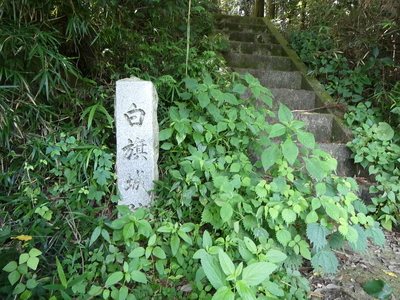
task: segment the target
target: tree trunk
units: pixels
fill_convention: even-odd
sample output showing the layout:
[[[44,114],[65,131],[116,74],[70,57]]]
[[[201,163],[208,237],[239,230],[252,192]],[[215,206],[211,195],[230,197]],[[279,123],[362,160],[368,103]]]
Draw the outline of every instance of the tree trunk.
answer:
[[[305,25],[306,9],[306,4],[307,4],[306,0],[302,0],[301,3],[300,20],[300,29],[303,30],[305,29]]]
[[[268,0],[268,18],[271,19],[275,19],[276,17],[276,13],[275,0]]]
[[[264,12],[265,0],[255,0],[253,12],[253,16],[256,17],[264,17]]]

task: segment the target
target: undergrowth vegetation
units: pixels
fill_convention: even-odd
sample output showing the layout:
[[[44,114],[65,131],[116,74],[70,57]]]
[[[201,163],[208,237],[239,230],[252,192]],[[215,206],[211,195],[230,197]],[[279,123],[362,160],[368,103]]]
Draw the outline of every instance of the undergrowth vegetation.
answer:
[[[308,283],[298,270],[303,264],[310,264],[320,273],[334,273],[339,265],[333,251],[348,243],[353,250],[366,252],[368,238],[382,246],[384,236],[375,218],[368,214],[373,208],[362,203],[356,195],[357,182],[353,179],[335,176],[336,161],[316,144],[313,135],[303,130],[305,123],[294,120],[290,110],[281,104],[277,113],[256,106],[256,98],[272,107],[273,95],[251,75],[227,74],[219,50],[226,46],[218,37],[208,38],[212,25],[209,2],[193,2],[191,11],[186,1],[136,1],[134,8],[125,1],[32,1],[1,1],[0,66],[0,187],[0,298],[5,299],[234,299],[307,299]],[[157,197],[152,208],[131,211],[125,206],[116,206],[119,196],[116,186],[113,105],[115,79],[132,75],[154,81],[160,98],[161,179],[157,183]],[[390,141],[398,138],[382,120],[356,113],[350,123],[361,127],[366,138],[360,135],[359,148],[369,148],[369,155],[360,155],[360,162],[367,164],[384,159],[394,163],[373,171],[382,178],[382,185],[375,188],[386,193],[393,202],[386,202],[385,193],[375,199],[376,217],[384,226],[395,221],[387,217],[388,212],[395,209],[398,191],[392,196],[385,183],[394,184],[389,171],[397,172],[398,150]],[[389,146],[393,154],[385,156],[372,152]],[[265,122],[265,114],[277,119],[273,126]],[[193,23],[187,23],[189,11]],[[190,42],[189,54],[184,50]]]
[[[391,230],[398,222],[400,215],[398,207],[400,199],[398,184],[399,180],[400,156],[398,126],[400,119],[399,85],[387,78],[396,66],[391,58],[381,56],[379,48],[375,46],[364,56],[363,60],[349,59],[344,56],[332,27],[320,26],[300,32],[294,32],[291,36],[292,47],[296,50],[300,57],[308,66],[310,74],[317,77],[325,86],[327,90],[337,102],[347,106],[347,112],[345,118],[354,135],[354,140],[346,144],[353,152],[354,161],[366,170],[359,175],[366,176],[373,182],[369,190],[372,195],[372,202],[369,206],[369,210],[385,229]]]

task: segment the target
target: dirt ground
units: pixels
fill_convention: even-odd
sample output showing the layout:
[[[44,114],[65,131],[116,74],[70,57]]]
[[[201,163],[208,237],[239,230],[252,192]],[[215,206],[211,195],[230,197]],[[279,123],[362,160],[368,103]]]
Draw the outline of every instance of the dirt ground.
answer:
[[[303,272],[309,279],[311,290],[309,298],[313,300],[364,300],[375,299],[363,290],[362,286],[367,282],[373,280],[382,280],[388,284],[393,290],[392,295],[386,298],[390,300],[400,300],[400,231],[390,232],[385,231],[385,235],[387,240],[385,246],[381,248],[371,243],[368,249],[368,253],[358,253],[348,249],[342,252],[337,252],[337,256],[340,264],[339,270],[335,275],[327,276],[322,276],[316,275],[310,270],[304,269]]]

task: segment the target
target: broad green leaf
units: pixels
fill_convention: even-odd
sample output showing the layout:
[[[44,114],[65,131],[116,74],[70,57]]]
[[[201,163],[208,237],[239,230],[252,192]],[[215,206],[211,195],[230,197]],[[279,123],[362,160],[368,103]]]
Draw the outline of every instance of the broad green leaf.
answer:
[[[309,260],[311,259],[311,254],[309,248],[309,246],[307,242],[303,240],[304,241],[300,241],[299,245],[298,243],[300,250],[300,254],[305,258]]]
[[[231,205],[231,204],[226,202],[221,208],[220,211],[220,215],[223,222],[227,222],[232,217],[233,213],[233,209]]]
[[[384,122],[379,122],[379,124],[375,131],[377,138],[382,141],[387,141],[392,139],[394,135],[394,131],[393,129],[388,123]]]
[[[278,118],[280,122],[284,123],[288,123],[293,120],[293,115],[289,108],[281,103],[280,102],[280,106],[278,112]]]
[[[379,226],[379,224],[380,223],[376,222],[374,223],[374,227],[370,227],[366,229],[366,235],[371,238],[374,243],[380,246],[382,246],[386,243],[386,239],[384,234],[382,230]]]
[[[362,253],[363,252],[367,252],[367,237],[366,233],[362,227],[358,225],[353,225],[349,227],[351,227],[355,230],[358,232],[357,239],[355,242],[350,242],[349,240],[349,245],[351,246],[354,251]]]
[[[29,256],[31,257],[35,257],[41,255],[42,253],[41,251],[35,248],[32,248],[29,252]]]
[[[275,123],[271,128],[269,135],[270,138],[278,137],[279,136],[283,136],[286,132],[286,126],[283,125],[279,123]]]
[[[126,300],[128,295],[129,291],[128,287],[124,285],[125,286],[122,286],[119,290],[118,300]]]
[[[297,138],[299,142],[308,148],[312,149],[314,148],[316,144],[315,142],[315,138],[313,134],[309,132],[304,131],[300,131],[298,132],[297,133]]]
[[[152,252],[154,256],[155,256],[160,259],[165,259],[166,257],[166,255],[164,251],[161,247],[158,246],[154,248]]]
[[[236,97],[232,94],[228,93],[224,93],[224,98],[226,102],[234,105],[238,105],[238,101]]]
[[[204,108],[210,103],[210,99],[208,93],[209,92],[201,92],[198,96],[199,105],[203,108]]]
[[[318,159],[314,158],[308,159],[309,158],[304,158],[304,159],[306,163],[306,168],[310,175],[319,181],[322,181],[323,178],[325,173],[324,168],[322,168],[320,163]]]
[[[216,293],[213,295],[212,300],[234,300],[235,296],[235,295],[231,290],[230,288],[226,286],[222,286],[222,287],[218,289]]]
[[[22,253],[19,258],[19,265],[20,265],[27,262],[30,257],[31,256],[27,253]]]
[[[18,265],[19,264],[15,261],[13,261],[9,262],[4,268],[3,266],[3,270],[7,272],[11,272],[17,269]]]
[[[306,222],[307,224],[312,223],[314,223],[318,221],[318,214],[313,210],[309,212],[306,217]]]
[[[236,173],[240,171],[241,169],[241,165],[238,163],[232,163],[230,167],[230,172],[232,173]]]
[[[217,258],[205,252],[206,253],[202,253],[201,258],[201,264],[205,273],[207,278],[213,287],[217,290],[223,286],[226,286],[226,283],[225,276],[220,266],[219,262]]]
[[[105,283],[106,286],[111,286],[119,282],[123,279],[123,273],[120,271],[116,271],[118,272],[111,273]]]
[[[31,256],[28,260],[27,262],[27,266],[32,269],[35,270],[36,270],[39,263],[39,259],[36,257],[35,256]]]
[[[264,171],[268,171],[268,170],[271,166],[275,164],[276,160],[281,156],[281,151],[278,144],[272,144],[271,146],[264,150],[261,157],[262,161],[262,166],[263,164]]]
[[[306,231],[308,239],[309,237],[310,242],[314,244],[314,248],[318,251],[320,249],[321,249],[327,245],[327,242],[326,237],[329,233],[329,230],[325,227],[319,224],[315,223],[308,223]]]
[[[235,273],[235,267],[232,261],[228,255],[223,251],[220,251],[218,255],[220,264],[223,271],[227,276],[231,275]]]
[[[180,244],[180,240],[178,236],[177,235],[173,235],[171,238],[171,243],[170,243],[172,255],[175,256],[177,254]]]
[[[17,295],[20,294],[25,291],[26,287],[25,284],[21,283],[18,283],[15,287],[12,293],[13,295]]]
[[[287,256],[286,254],[278,250],[272,249],[265,254],[266,259],[270,262],[275,263],[279,263],[284,261],[285,259],[286,261]]]
[[[283,155],[288,162],[292,165],[294,164],[298,156],[299,152],[299,150],[296,144],[289,138],[288,137],[282,145],[282,151]]]
[[[338,221],[339,221],[340,217],[341,217],[340,212],[341,214],[341,208],[336,205],[336,204],[328,202],[328,203],[325,204],[325,210],[328,216],[332,218],[333,220]]]
[[[284,221],[288,224],[289,224],[295,221],[297,217],[297,214],[291,209],[285,208],[282,212],[282,217]]]
[[[242,94],[247,90],[247,87],[241,84],[235,84],[232,91],[237,93]]]
[[[188,89],[193,91],[197,89],[198,83],[196,79],[190,78],[186,78],[182,81],[184,81]]]
[[[311,262],[315,270],[318,270],[320,266],[321,267],[324,274],[333,274],[337,271],[338,265],[338,261],[334,253],[329,249],[325,248],[325,249],[320,250],[312,257]]]
[[[90,247],[97,239],[100,236],[102,228],[99,226],[97,226],[93,231],[93,232],[90,239],[89,246]]]
[[[207,249],[212,246],[212,240],[210,235],[208,231],[206,229],[203,234],[203,236],[202,245],[204,249]]]
[[[124,240],[128,240],[132,237],[133,237],[135,233],[135,229],[134,224],[133,222],[128,222],[123,228],[123,234]]]
[[[256,300],[254,293],[249,287],[243,280],[240,280],[236,282],[235,286],[242,300]]]
[[[256,245],[250,238],[246,237],[244,237],[244,241],[246,246],[249,251],[255,254],[259,251],[257,251],[257,247]]]
[[[13,271],[8,274],[8,279],[11,285],[13,285],[20,280],[21,276],[21,274],[16,270]]]
[[[364,291],[370,295],[378,299],[385,299],[389,298],[392,294],[392,289],[385,281],[381,280],[374,280],[366,283],[363,286]]]
[[[242,281],[248,285],[249,286],[255,286],[259,284],[269,277],[272,272],[276,270],[277,266],[277,265],[267,262],[258,262],[250,265],[243,269],[242,276]]]
[[[277,231],[276,236],[278,241],[284,246],[286,246],[292,239],[290,232],[284,229]]]
[[[159,133],[159,140],[162,141],[169,139],[172,136],[173,130],[172,128],[168,128],[161,130]]]
[[[137,270],[133,270],[131,273],[131,276],[132,280],[136,281],[137,282],[145,284],[147,283],[147,279],[145,274]]]

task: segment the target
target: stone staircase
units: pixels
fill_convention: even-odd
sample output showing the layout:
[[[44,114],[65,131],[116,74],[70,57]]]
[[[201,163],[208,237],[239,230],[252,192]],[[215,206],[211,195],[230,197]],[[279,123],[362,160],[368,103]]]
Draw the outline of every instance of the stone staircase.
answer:
[[[343,121],[339,116],[341,112],[335,109],[337,105],[315,78],[307,76],[307,68],[294,51],[289,48],[288,43],[272,23],[265,18],[259,18],[222,15],[216,15],[216,34],[221,34],[229,40],[230,50],[224,53],[227,64],[234,71],[240,73],[249,73],[258,78],[261,84],[269,89],[274,95],[274,105],[273,110],[277,110],[280,102],[289,107],[293,112],[295,119],[309,124],[305,129],[314,134],[316,140],[322,149],[332,155],[338,162],[337,175],[352,177],[356,175],[356,168],[350,156],[351,152],[345,145],[352,137],[350,131],[344,126]]]

